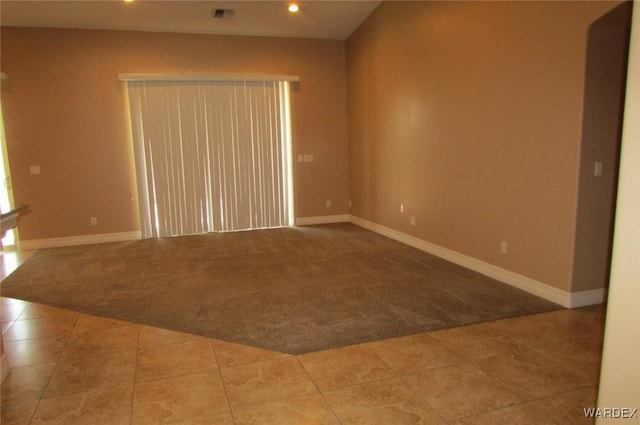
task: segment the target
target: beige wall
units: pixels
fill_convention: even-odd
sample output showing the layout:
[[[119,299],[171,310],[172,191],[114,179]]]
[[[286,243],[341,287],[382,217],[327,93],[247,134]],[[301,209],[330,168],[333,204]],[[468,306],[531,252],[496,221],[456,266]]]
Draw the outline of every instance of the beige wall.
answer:
[[[292,91],[294,154],[314,154],[315,163],[295,163],[296,216],[303,217],[346,213],[348,204],[345,53],[345,42],[338,41],[107,31],[2,28],[1,67],[10,78],[9,84],[3,84],[2,99],[15,201],[30,204],[33,213],[21,220],[20,233],[23,240],[133,231],[138,229],[137,202],[134,197],[122,88],[117,78],[118,73],[234,73],[300,75],[300,82]],[[30,175],[30,165],[40,165],[41,175]],[[90,226],[89,219],[92,215],[98,217],[99,226]],[[333,200],[331,209],[324,206],[327,199]]]
[[[610,2],[384,2],[347,41],[350,160],[349,165],[352,214],[567,291],[571,291],[576,218],[578,173],[587,32],[590,23],[619,4]],[[508,254],[500,254],[500,241],[508,242]],[[410,216],[416,217],[416,226],[409,225]],[[405,213],[400,213],[400,203],[404,203]]]

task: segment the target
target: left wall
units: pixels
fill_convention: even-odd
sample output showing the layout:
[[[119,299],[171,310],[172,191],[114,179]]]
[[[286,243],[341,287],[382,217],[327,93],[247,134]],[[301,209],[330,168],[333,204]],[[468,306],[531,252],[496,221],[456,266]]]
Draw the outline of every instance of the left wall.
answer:
[[[11,80],[2,87],[2,100],[15,202],[30,204],[32,213],[20,220],[20,234],[22,241],[38,241],[94,235],[122,234],[139,231],[135,180],[128,137],[122,87],[118,79],[118,73],[160,73],[298,75],[301,82],[292,87],[293,154],[313,154],[313,163],[294,163],[296,217],[312,217],[347,214],[348,210],[347,136],[345,41],[91,30],[45,29],[2,27],[1,69]],[[31,166],[40,166],[40,174],[31,174]],[[97,217],[98,226],[90,225],[90,217]],[[326,200],[331,200],[331,207],[326,207]]]

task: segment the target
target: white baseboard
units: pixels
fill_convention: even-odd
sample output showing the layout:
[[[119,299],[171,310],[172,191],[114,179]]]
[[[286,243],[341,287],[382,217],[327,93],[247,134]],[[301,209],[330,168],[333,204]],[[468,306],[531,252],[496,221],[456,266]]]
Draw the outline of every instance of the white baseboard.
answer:
[[[398,231],[349,214],[296,218],[296,225],[308,225],[350,222],[357,225],[466,268],[482,274],[568,308],[575,308],[604,303],[606,298],[606,292],[604,288],[574,292],[567,292],[544,283],[451,250]],[[115,242],[139,240],[141,236],[140,231],[89,235],[33,240],[24,240],[20,242],[21,249],[26,250]]]
[[[597,289],[587,290],[576,292],[570,293],[570,299],[569,303],[568,308],[577,308],[592,305],[596,305],[605,303],[607,298],[607,290],[604,288]]]
[[[482,274],[567,308],[574,308],[603,303],[605,298],[605,289],[590,290],[571,293],[559,289],[544,283],[510,271],[437,245],[387,227],[374,223],[356,216],[351,215],[349,221],[357,225],[433,255],[453,263]]]
[[[32,250],[48,248],[83,245],[113,242],[130,241],[141,239],[141,231],[133,231],[127,232],[101,234],[96,234],[56,238],[29,240],[20,240],[20,249],[25,250]]]
[[[343,214],[341,215],[316,216],[314,217],[297,217],[295,220],[296,225],[306,225],[325,224],[345,222],[350,222],[350,214]]]

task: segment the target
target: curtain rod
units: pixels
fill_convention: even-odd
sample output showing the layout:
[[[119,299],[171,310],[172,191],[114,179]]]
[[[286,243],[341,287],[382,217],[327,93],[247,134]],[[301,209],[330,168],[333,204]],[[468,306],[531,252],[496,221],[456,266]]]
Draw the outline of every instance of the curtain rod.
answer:
[[[277,75],[229,74],[209,75],[187,74],[147,74],[121,73],[117,75],[120,81],[284,81],[295,82],[300,81],[299,76],[285,75]]]

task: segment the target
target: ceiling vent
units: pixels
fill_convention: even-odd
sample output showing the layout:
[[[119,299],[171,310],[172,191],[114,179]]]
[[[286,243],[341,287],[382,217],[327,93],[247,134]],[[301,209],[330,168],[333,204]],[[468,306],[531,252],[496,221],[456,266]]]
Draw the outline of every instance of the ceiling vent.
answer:
[[[217,19],[229,19],[233,18],[234,14],[234,10],[226,9],[214,9],[212,12],[212,16]]]

